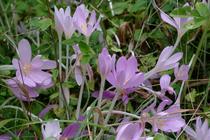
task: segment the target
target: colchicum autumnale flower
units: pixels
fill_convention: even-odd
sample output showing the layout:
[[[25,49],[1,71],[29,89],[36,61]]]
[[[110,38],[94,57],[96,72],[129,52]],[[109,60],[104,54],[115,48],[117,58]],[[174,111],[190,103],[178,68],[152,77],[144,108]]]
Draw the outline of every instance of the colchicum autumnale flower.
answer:
[[[164,48],[160,55],[156,65],[154,69],[155,73],[153,74],[163,71],[168,70],[174,68],[177,64],[178,66],[178,61],[182,58],[183,54],[184,53],[180,52],[173,54],[173,48],[174,50],[173,46],[169,46],[165,48]]]
[[[107,48],[103,48],[101,53],[99,54],[98,63],[99,72],[101,75],[101,76],[105,77],[110,73],[113,66],[113,62],[114,64],[116,57],[115,59],[115,55],[111,56],[108,51]]]
[[[137,64],[138,66],[135,56],[131,56],[131,57],[127,59],[123,56],[121,57],[120,57],[116,63],[116,65],[115,67],[115,63],[113,63],[113,67],[110,73],[106,76],[107,81],[115,87],[119,89],[124,90],[126,89],[138,87],[142,82],[143,84],[144,79],[144,75],[143,73],[139,73],[138,71]]]
[[[186,81],[188,78],[189,66],[187,65],[182,65],[179,67],[178,68],[178,64],[174,69],[175,80],[178,81],[179,80]]]
[[[18,81],[22,84],[26,85],[29,87],[48,86],[52,84],[52,75],[49,73],[42,70],[48,70],[52,69],[56,67],[56,63],[55,61],[47,60],[42,60],[40,55],[35,56],[32,60],[31,48],[29,42],[25,39],[23,39],[19,42],[18,47],[19,55],[20,59],[13,59],[12,62],[14,67],[17,71],[16,72],[16,77]]]
[[[189,136],[190,136],[191,140],[209,140],[210,136],[210,128],[208,126],[208,120],[205,120],[202,124],[202,121],[200,117],[197,117],[196,119],[196,123],[195,130],[194,130],[188,126],[186,126],[185,131]]]
[[[178,37],[180,37],[184,35],[184,33],[188,30],[184,28],[184,24],[185,25],[189,22],[193,20],[193,18],[191,17],[186,18],[176,17],[172,18],[169,16],[164,12],[160,9],[160,14],[163,21],[169,24],[175,28],[176,28],[176,29],[178,33]],[[189,4],[187,3],[183,6],[189,6]]]
[[[156,113],[155,113],[151,120],[150,118],[148,122],[153,126],[154,133],[155,131],[156,133],[159,129],[165,132],[177,132],[181,130],[181,128],[185,126],[185,121],[182,117],[180,111],[180,106],[179,104],[175,104],[171,106],[167,109],[163,111],[161,111],[165,108],[163,107],[167,104],[165,102],[164,104],[160,104],[158,108]]]
[[[9,86],[9,87],[14,95],[20,100],[25,101],[32,101],[37,97],[40,95],[36,92],[35,88],[28,87],[27,85],[24,85],[20,83],[19,82],[16,78],[11,78],[13,79],[6,80],[6,82]]]
[[[167,91],[171,94],[176,92],[174,91],[173,87],[170,86],[171,81],[171,77],[170,76],[166,74],[167,75],[163,75],[160,79],[160,82],[161,92],[165,93]]]
[[[65,11],[63,10],[65,9],[61,8],[58,10],[56,6],[54,7],[55,11],[54,15],[55,23],[55,28],[57,32],[59,37],[61,37],[63,33],[64,32],[66,39],[72,38],[71,37],[75,31],[74,20],[73,22],[73,17],[71,17],[70,12],[70,7],[67,7]]]
[[[86,8],[84,4],[81,4],[81,5],[77,7],[75,12],[73,16],[74,22],[74,24],[77,30],[81,33],[87,37],[90,37],[93,31],[94,32],[99,26],[99,24],[100,20],[99,18],[96,22],[96,15],[95,11],[92,11],[90,14],[90,11]]]

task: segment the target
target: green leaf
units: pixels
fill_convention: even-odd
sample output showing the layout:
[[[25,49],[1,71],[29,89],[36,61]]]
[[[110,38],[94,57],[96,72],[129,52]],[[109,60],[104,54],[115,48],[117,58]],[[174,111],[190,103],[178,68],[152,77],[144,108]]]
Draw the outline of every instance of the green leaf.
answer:
[[[192,13],[193,11],[190,6],[184,6],[186,7],[177,8],[173,10],[170,14],[171,16],[175,17],[180,16],[178,17],[186,18],[192,16]]]
[[[154,140],[168,140],[167,136],[166,136],[162,134],[159,133],[155,135]]]
[[[147,0],[138,0],[134,3],[136,4],[131,4],[130,9],[129,7],[129,12],[135,12],[145,10],[147,6]]]
[[[194,20],[190,21],[183,26],[184,28],[184,29],[188,30],[195,29],[201,26],[205,23],[206,23],[206,19],[202,17],[198,18],[194,18]]]
[[[70,81],[68,81],[64,82],[63,86],[69,88],[73,88],[78,85],[77,84],[77,83],[72,80]]]
[[[111,49],[112,51],[117,52],[122,52],[122,50],[121,49],[116,47],[117,46],[113,46]]]
[[[200,16],[205,17],[209,16],[209,12],[210,12],[207,6],[208,5],[200,2],[198,2],[198,4],[197,2],[195,6],[196,8],[196,9],[200,15]]]
[[[113,9],[115,14],[117,15],[118,14],[122,14],[128,7],[128,3],[126,2],[117,2],[113,4]]]
[[[41,31],[45,31],[48,27],[52,25],[52,20],[48,18],[46,18],[41,20],[35,19],[31,21],[31,25],[35,27],[36,28],[40,29]]]
[[[85,43],[83,42],[79,42],[79,46],[82,53],[81,62],[81,63],[86,64],[88,64],[93,56],[94,56],[95,53],[92,48]]]

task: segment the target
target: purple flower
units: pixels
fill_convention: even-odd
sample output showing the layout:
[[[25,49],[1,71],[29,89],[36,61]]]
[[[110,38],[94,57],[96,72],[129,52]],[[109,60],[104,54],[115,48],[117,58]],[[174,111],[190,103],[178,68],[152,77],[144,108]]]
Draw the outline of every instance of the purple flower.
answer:
[[[80,130],[80,124],[76,122],[69,125],[65,128],[64,127],[63,133],[61,128],[59,122],[56,118],[55,120],[48,121],[47,123],[42,124],[42,133],[44,140],[46,140],[50,138],[54,138],[55,140],[59,140],[65,138],[63,139],[68,138],[66,139],[71,138],[72,138],[76,137]],[[85,118],[82,116],[80,116],[79,121],[83,121]]]
[[[64,32],[66,39],[72,38],[71,37],[75,31],[74,23],[73,19],[70,14],[70,7],[67,7],[65,11],[63,10],[65,9],[61,8],[58,10],[56,6],[54,7],[55,11],[54,15],[55,23],[55,28],[57,32],[59,37],[61,37],[63,33]]]
[[[91,66],[88,64],[84,64],[83,66],[80,62],[81,56],[82,54],[78,45],[78,44],[74,45],[73,47],[75,54],[73,56],[74,61],[75,59],[75,64],[74,73],[76,81],[78,85],[81,85],[84,80],[82,71],[83,67],[87,73],[90,80],[94,79],[92,78],[93,76],[93,72]]]
[[[115,140],[146,140],[146,138],[142,138],[141,136],[143,132],[143,128],[140,123],[136,123],[128,122],[127,124],[121,125],[117,128],[117,135]]]
[[[209,140],[210,136],[210,128],[208,126],[208,120],[205,120],[202,124],[201,118],[199,117],[196,118],[196,123],[195,130],[194,130],[188,126],[186,126],[185,132],[189,135],[192,140]]]
[[[0,140],[12,140],[12,137],[7,134],[2,134],[4,135],[0,135]]]
[[[170,76],[166,74],[167,75],[164,75],[160,78],[160,82],[161,92],[165,93],[165,91],[167,91],[171,94],[176,92],[174,90],[173,87],[170,86],[171,78]]]
[[[55,120],[48,121],[47,123],[42,124],[42,131],[43,139],[46,140],[51,138],[52,139],[59,140],[61,136],[62,129],[60,127],[59,121],[55,119]]]
[[[96,15],[95,11],[92,11],[91,14],[87,8],[86,8],[84,4],[81,4],[81,5],[77,7],[75,12],[73,16],[73,17],[75,24],[76,29],[81,33],[87,37],[91,37],[90,36],[94,30],[96,30],[99,26],[100,19],[99,18],[96,22]]]
[[[191,21],[192,21],[193,18],[190,17],[186,18],[176,17],[172,18],[165,13],[160,9],[160,14],[163,21],[169,24],[175,28],[176,28],[177,32],[178,32],[178,36],[180,37],[187,31],[184,27],[185,24]],[[189,6],[188,2],[187,4],[183,5],[185,6]]]
[[[34,90],[36,89],[29,87],[26,85],[24,85],[20,83],[19,82],[16,78],[14,78],[12,79],[6,80],[6,82],[9,86],[9,87],[14,95],[20,100],[25,101],[31,101],[36,100],[34,99],[40,95]]]
[[[58,107],[59,106],[55,104],[53,105],[47,105],[47,107],[46,107],[40,112],[38,116],[40,117],[38,118],[44,118],[45,115],[52,109],[54,109]]]
[[[116,64],[116,67],[113,62],[113,67],[110,73],[106,76],[107,81],[115,87],[122,90],[130,88],[134,88],[139,86],[144,81],[144,77],[143,73],[139,73],[138,70],[137,65],[137,61],[135,57],[136,56],[132,56],[128,59],[127,59],[123,56],[119,58]]]
[[[110,73],[113,66],[113,64],[115,61],[115,55],[112,56],[112,58],[107,49],[108,48],[103,48],[101,53],[99,54],[98,63],[99,72],[101,75],[101,76],[105,77]]]
[[[187,65],[182,65],[179,67],[178,68],[178,64],[174,69],[175,80],[179,80],[186,81],[188,78],[189,66]]]
[[[29,42],[25,39],[23,39],[19,42],[18,47],[18,48],[20,60],[16,59],[13,59],[12,62],[14,67],[17,71],[16,72],[16,77],[19,82],[28,86],[29,87],[45,86],[49,86],[52,82],[51,74],[47,72],[42,71],[44,70],[48,70],[52,69],[56,67],[56,63],[55,61],[47,60],[42,60],[40,55],[35,56],[31,61],[32,54],[31,53],[31,48]]]
[[[169,46],[165,48],[164,48],[160,55],[156,65],[154,69],[155,73],[156,73],[167,70],[174,68],[177,64],[178,66],[178,61],[182,58],[183,54],[184,53],[180,52],[173,54],[173,50],[174,50],[173,46]]]
[[[185,121],[181,116],[180,109],[180,105],[176,104],[173,105],[167,109],[168,110],[162,111],[162,110],[166,104],[167,103],[163,103],[162,106],[158,107],[157,111],[154,115],[151,120],[148,121],[153,127],[154,132],[157,132],[158,130],[159,129],[166,132],[176,132],[180,131],[183,126],[185,125]]]

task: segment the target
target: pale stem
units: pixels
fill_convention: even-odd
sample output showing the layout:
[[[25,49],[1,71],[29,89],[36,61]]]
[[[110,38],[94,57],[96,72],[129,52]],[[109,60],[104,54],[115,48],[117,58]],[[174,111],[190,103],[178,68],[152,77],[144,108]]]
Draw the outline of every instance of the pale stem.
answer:
[[[80,88],[79,97],[77,106],[76,115],[77,120],[79,118],[81,105],[82,99],[84,88],[84,80],[83,80]]]
[[[59,41],[59,82],[62,82],[62,36],[60,36],[58,37]],[[65,97],[62,97],[62,90],[60,85],[59,88],[59,107],[62,108],[63,108],[64,104],[63,103],[63,98]]]
[[[111,105],[109,109],[109,111],[106,116],[104,123],[105,126],[108,122],[111,116],[112,110],[113,110],[119,95],[119,91],[117,89],[117,92],[113,100],[112,101]],[[96,140],[101,140],[101,137],[104,131],[105,130],[101,129],[97,137],[96,136]]]

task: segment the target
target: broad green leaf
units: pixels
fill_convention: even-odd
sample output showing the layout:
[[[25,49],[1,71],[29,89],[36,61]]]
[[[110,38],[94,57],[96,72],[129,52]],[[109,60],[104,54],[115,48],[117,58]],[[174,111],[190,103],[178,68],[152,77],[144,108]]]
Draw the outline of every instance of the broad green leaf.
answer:
[[[117,2],[113,4],[113,9],[115,14],[122,14],[128,7],[128,3],[126,2]]]
[[[192,13],[193,11],[190,6],[184,6],[186,7],[177,8],[173,10],[170,14],[171,16],[175,17],[179,16],[178,17],[186,18],[192,16]]]
[[[210,12],[207,6],[208,5],[200,2],[198,2],[198,4],[197,2],[195,6],[196,8],[196,9],[200,15],[200,16],[205,17],[209,16],[209,12]]]
[[[136,4],[131,4],[129,8],[129,12],[134,12],[141,11],[147,8],[147,2],[149,1],[145,0],[138,0],[134,3]]]
[[[194,20],[190,21],[183,26],[185,30],[186,29],[188,30],[195,29],[201,26],[205,23],[206,23],[206,19],[204,18],[194,18]]]
[[[52,20],[48,18],[44,18],[46,19],[40,19],[42,20],[35,19],[31,21],[31,25],[35,27],[36,28],[40,29],[42,31],[46,30],[48,27],[52,25]]]
[[[156,134],[154,138],[154,140],[168,140],[167,136],[164,135],[159,133],[160,134]]]

